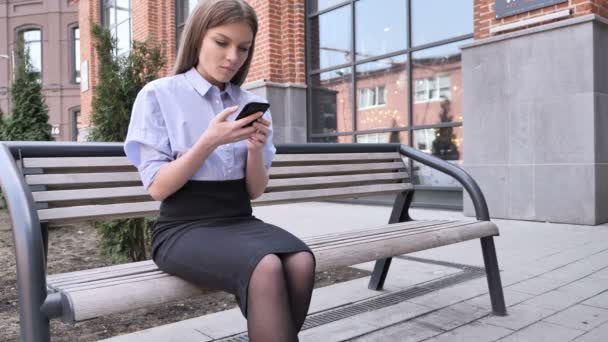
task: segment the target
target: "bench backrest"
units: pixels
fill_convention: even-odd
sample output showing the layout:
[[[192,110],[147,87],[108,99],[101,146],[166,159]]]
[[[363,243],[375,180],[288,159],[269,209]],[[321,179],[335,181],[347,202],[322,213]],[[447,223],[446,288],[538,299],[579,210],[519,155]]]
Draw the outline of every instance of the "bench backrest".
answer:
[[[54,157],[52,158],[23,158],[22,165],[26,183],[30,186],[41,222],[65,222],[95,219],[96,220],[157,215],[161,202],[154,201],[143,188],[137,171],[125,157]],[[326,153],[304,154],[277,154],[270,170],[270,181],[265,193],[259,198],[252,202],[253,206],[272,204],[398,193],[412,189],[406,166],[398,152],[384,152],[382,153]]]

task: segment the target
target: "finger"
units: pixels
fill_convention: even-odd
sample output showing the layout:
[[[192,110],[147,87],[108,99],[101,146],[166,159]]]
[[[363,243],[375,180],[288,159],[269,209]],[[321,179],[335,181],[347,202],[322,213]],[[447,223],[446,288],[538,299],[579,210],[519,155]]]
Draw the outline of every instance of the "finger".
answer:
[[[257,122],[258,122],[266,126],[269,126],[270,125],[270,121],[267,120],[262,117],[257,120]]]
[[[230,115],[235,112],[238,108],[238,106],[233,106],[225,109],[221,112],[216,115],[216,120],[221,121],[225,121],[228,117]]]
[[[255,139],[261,143],[264,144],[266,140],[266,136],[265,135],[260,133],[257,133],[253,135],[254,139]]]
[[[258,119],[264,114],[260,112],[257,112],[242,119],[235,121],[238,125],[240,127],[244,127],[248,125]]]
[[[254,126],[257,130],[259,132],[263,133],[264,135],[268,135],[270,131],[269,127],[258,123],[257,121],[255,124],[254,122]]]
[[[256,128],[252,126],[250,126],[248,127],[240,128],[235,131],[234,130],[234,135],[238,137],[247,137],[251,136],[256,133]]]

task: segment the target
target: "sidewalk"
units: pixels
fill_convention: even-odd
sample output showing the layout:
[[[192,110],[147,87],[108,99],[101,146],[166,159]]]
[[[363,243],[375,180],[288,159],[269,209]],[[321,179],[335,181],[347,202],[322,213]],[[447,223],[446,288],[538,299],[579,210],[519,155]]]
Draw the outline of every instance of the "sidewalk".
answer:
[[[494,220],[500,228],[501,236],[495,239],[505,295],[509,313],[508,317],[498,317],[491,314],[480,244],[476,240],[412,254],[394,259],[383,292],[367,290],[368,277],[315,290],[309,316],[300,337],[301,341],[494,341],[608,341],[608,225],[593,227],[521,221]],[[256,216],[283,227],[301,237],[334,231],[342,231],[387,223],[390,207],[326,203],[306,203],[255,208]],[[245,341],[246,323],[237,308],[222,312],[113,338],[106,341]],[[410,211],[413,218],[464,218],[459,212],[415,210]],[[371,270],[373,262],[356,266]]]

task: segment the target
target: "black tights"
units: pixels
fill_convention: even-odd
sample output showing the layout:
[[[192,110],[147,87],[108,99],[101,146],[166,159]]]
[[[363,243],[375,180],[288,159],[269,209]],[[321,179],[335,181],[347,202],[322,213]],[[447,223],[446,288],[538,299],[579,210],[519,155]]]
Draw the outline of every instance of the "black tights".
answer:
[[[248,333],[250,342],[270,342],[274,341],[287,342],[298,341],[297,335],[304,323],[309,306],[314,282],[314,258],[308,251],[281,255],[271,254],[264,256],[254,270],[250,280],[248,291],[247,316]]]

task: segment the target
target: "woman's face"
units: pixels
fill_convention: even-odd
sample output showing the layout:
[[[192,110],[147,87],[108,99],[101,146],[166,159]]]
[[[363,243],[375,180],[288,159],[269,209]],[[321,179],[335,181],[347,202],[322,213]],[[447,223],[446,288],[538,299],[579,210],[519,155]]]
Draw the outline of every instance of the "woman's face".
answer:
[[[211,83],[223,89],[225,83],[229,82],[242,66],[248,57],[250,48],[253,42],[253,33],[249,25],[244,22],[237,22],[212,28],[208,30],[203,39],[199,55],[197,69],[201,75]]]

